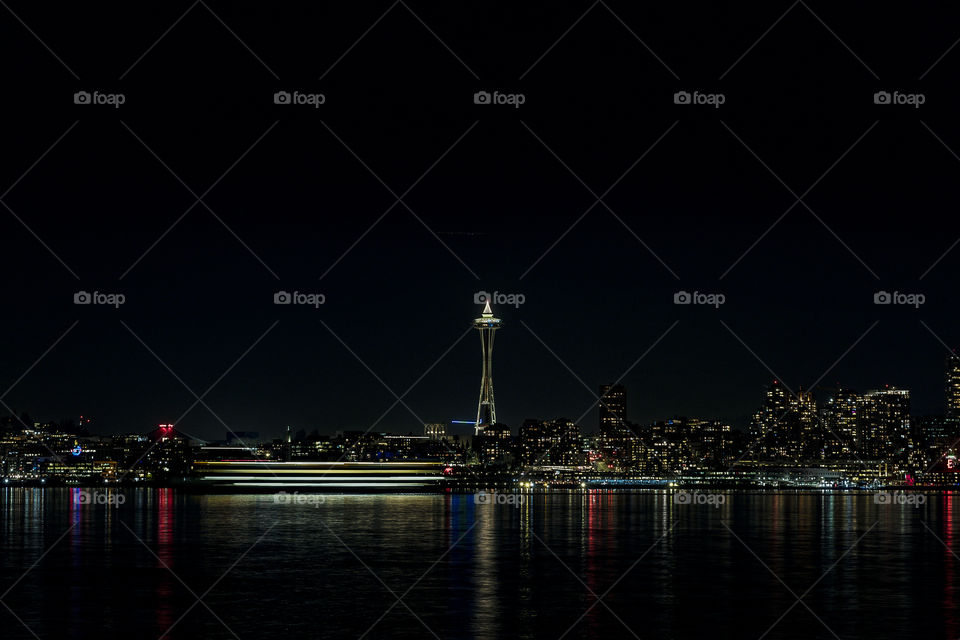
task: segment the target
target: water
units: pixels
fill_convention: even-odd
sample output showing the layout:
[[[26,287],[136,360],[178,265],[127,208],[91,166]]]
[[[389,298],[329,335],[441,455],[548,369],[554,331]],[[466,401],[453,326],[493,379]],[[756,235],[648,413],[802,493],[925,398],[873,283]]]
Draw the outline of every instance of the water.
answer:
[[[75,504],[79,489],[0,489],[0,591],[9,610],[0,606],[0,634],[4,638],[399,638],[836,638],[959,638],[958,595],[960,496],[931,493],[921,506],[875,504],[872,494],[728,494],[722,506],[674,504],[669,494],[611,493],[536,495],[520,505],[474,503],[473,495],[340,495],[305,503],[277,504],[271,495],[187,495],[168,489],[130,490],[121,506]]]

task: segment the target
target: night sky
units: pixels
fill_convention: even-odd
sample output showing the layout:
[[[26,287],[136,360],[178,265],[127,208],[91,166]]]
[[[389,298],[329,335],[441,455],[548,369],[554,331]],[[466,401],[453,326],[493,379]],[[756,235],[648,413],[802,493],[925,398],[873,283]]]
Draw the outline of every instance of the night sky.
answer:
[[[324,3],[319,7],[173,2],[133,16],[122,3],[79,4],[57,12],[19,0],[0,10],[0,53],[5,61],[0,223],[4,277],[0,281],[0,393],[8,406],[45,421],[92,415],[95,433],[141,432],[179,417],[212,386],[177,426],[190,435],[219,440],[229,428],[275,436],[285,429],[369,429],[403,395],[374,430],[420,433],[422,422],[475,418],[481,368],[475,291],[524,294],[520,308],[500,305],[494,362],[498,418],[516,429],[525,418],[566,416],[594,429],[596,385],[620,379],[629,388],[630,420],[642,422],[682,415],[726,419],[743,428],[775,374],[792,388],[841,384],[861,391],[887,384],[912,389],[915,414],[943,411],[943,359],[960,341],[956,279],[960,248],[948,251],[960,236],[960,127],[957,123],[960,7],[827,3],[638,7],[636,3],[476,2],[454,7],[422,2]],[[79,290],[125,294],[122,308],[72,304]],[[272,304],[278,290],[325,294],[322,307]],[[724,294],[722,307],[673,304],[679,290]],[[873,304],[879,290],[924,294],[922,307]],[[276,91],[325,94],[323,106],[273,104]],[[73,104],[77,91],[124,94],[123,106]],[[477,91],[524,94],[523,106],[473,104]],[[677,91],[724,94],[723,106],[673,104]],[[877,91],[924,94],[924,105],[875,105]]]

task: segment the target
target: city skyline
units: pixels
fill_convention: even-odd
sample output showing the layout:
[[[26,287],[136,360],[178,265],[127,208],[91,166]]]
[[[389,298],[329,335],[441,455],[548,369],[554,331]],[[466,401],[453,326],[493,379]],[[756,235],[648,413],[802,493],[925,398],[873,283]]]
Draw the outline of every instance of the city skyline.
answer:
[[[426,418],[422,421],[410,422],[409,418],[415,414],[411,408],[406,409],[407,419],[403,421],[404,426],[396,427],[395,423],[385,420],[384,417],[395,412],[404,413],[404,401],[395,395],[394,405],[388,413],[379,413],[379,418],[369,425],[365,426],[358,420],[324,424],[323,422],[291,425],[283,420],[273,424],[242,423],[234,424],[227,423],[228,429],[236,432],[255,431],[278,436],[289,426],[293,426],[295,429],[316,430],[329,434],[339,431],[356,429],[365,430],[400,432],[408,431],[415,432],[422,428],[423,424],[434,422],[466,422],[460,418],[469,412],[465,409],[458,413],[446,416],[435,416],[436,412],[420,411]],[[856,387],[838,382],[834,384],[819,383],[812,392],[819,397],[821,402],[825,402],[835,389],[852,388],[862,391],[867,391],[886,387],[905,388],[916,394],[919,390],[919,395],[926,401],[918,407],[914,399],[914,415],[920,416],[931,414],[948,414],[951,408],[948,406],[949,398],[943,395],[943,387],[931,389],[918,389],[907,385],[886,383],[882,384],[869,382],[863,386]],[[698,414],[685,408],[697,404],[688,398],[685,402],[666,412],[657,414],[653,413],[649,404],[645,406],[643,402],[631,402],[634,409],[633,417],[641,424],[651,423],[661,419],[679,416],[698,416],[704,418],[725,420],[739,430],[748,431],[751,427],[754,408],[745,413],[731,417],[731,411],[721,412],[713,414]],[[576,405],[566,402],[566,409],[553,409],[549,408],[537,414],[524,414],[519,420],[511,421],[504,420],[498,421],[509,425],[516,432],[523,421],[537,415],[541,416],[564,417],[571,419],[581,418],[577,424],[592,426],[593,421],[586,417],[602,410],[597,401],[593,403],[594,408],[585,412],[570,411],[569,408]],[[44,413],[42,407],[38,410],[25,407],[18,407],[11,404],[7,399],[5,405],[14,411],[13,415],[19,415],[25,413],[44,422],[54,422],[72,420],[73,416],[52,417]],[[517,329],[525,328],[530,336],[539,342],[543,348],[548,350],[560,367],[567,366],[550,346],[546,344],[521,320]],[[955,374],[955,380],[953,389],[954,399],[953,411],[958,411],[957,406],[960,406],[960,375]],[[105,434],[131,432],[139,432],[139,429],[135,428],[106,429],[101,432]],[[746,391],[741,389],[738,393],[738,405],[750,404]],[[210,440],[219,440],[217,427],[213,427],[212,432],[206,436],[200,435],[194,436]],[[488,298],[484,298],[484,302],[480,305],[485,307],[483,318],[478,318],[472,326],[480,328],[477,323],[487,315],[486,309],[491,309]],[[152,425],[171,420],[169,413],[159,414],[158,420],[148,424]],[[773,370],[757,358],[754,364],[766,370],[768,374],[775,374]],[[456,368],[461,369],[461,374],[457,378],[457,382],[466,386],[467,375],[462,375],[463,366],[457,364]],[[477,420],[481,422],[481,413],[483,405],[483,395],[486,383],[481,384],[481,407],[477,412]],[[508,398],[512,398],[522,395],[516,393],[517,389],[509,388],[506,393]],[[958,355],[951,354],[942,359],[947,363],[956,362]],[[349,346],[344,344],[345,350],[355,356],[361,367],[364,365],[360,357],[353,353]],[[87,422],[96,417],[89,412],[79,411],[80,416],[86,415]],[[757,380],[757,384],[764,385],[770,381],[770,375]],[[219,425],[222,434],[224,425],[217,416],[212,416],[212,420]],[[193,412],[197,410],[197,405],[203,406],[203,400],[191,402]],[[510,372],[511,355],[508,351],[503,357],[508,361],[507,371]],[[571,380],[575,382],[581,382],[575,371],[571,371]],[[604,385],[595,382],[592,386],[600,386],[600,394],[603,394]],[[492,295],[488,292],[474,293],[475,302],[478,295]],[[378,379],[376,372],[368,370],[374,381]],[[740,338],[727,327],[732,339]],[[141,340],[138,335],[128,328],[134,339]],[[498,328],[502,321],[498,318],[494,318]],[[508,410],[508,414],[517,415],[516,409],[512,411]],[[632,396],[636,399],[640,394],[635,391]],[[633,385],[623,385],[628,391]],[[150,350],[146,344],[141,342],[145,349]],[[943,368],[941,368],[941,382],[943,379]],[[930,373],[926,372],[925,378],[930,378]],[[803,389],[802,385],[797,385],[797,389]],[[827,377],[830,371],[820,377]],[[330,331],[333,336],[339,339],[337,335]],[[486,341],[482,345],[486,350]],[[937,403],[937,394],[941,395]],[[669,330],[660,337],[665,337]],[[266,337],[266,332],[260,338]],[[160,366],[166,366],[161,361]],[[494,312],[489,311],[491,317]],[[390,395],[389,390],[384,391]],[[805,391],[810,394],[810,389]],[[639,404],[641,409],[636,409]],[[596,398],[597,394],[591,394]]]
[[[64,424],[29,422],[30,418],[0,417],[1,470],[4,484],[70,484],[141,482],[212,487],[232,479],[234,488],[252,481],[250,488],[287,485],[294,479],[289,468],[279,477],[271,465],[295,465],[310,487],[330,473],[326,488],[441,486],[461,490],[487,482],[518,483],[518,488],[532,488],[531,480],[543,474],[543,487],[677,486],[676,482],[733,487],[789,486],[819,489],[884,489],[888,487],[943,487],[956,485],[957,446],[960,441],[960,357],[946,359],[944,393],[948,410],[938,415],[917,415],[912,411],[909,390],[887,387],[862,392],[838,387],[825,401],[802,389],[794,391],[777,379],[771,383],[747,433],[735,431],[726,421],[679,415],[644,425],[630,420],[627,389],[620,383],[599,385],[596,432],[584,428],[583,420],[527,418],[515,432],[483,404],[491,381],[488,337],[484,337],[480,414],[485,420],[423,424],[423,434],[364,430],[340,430],[333,436],[288,427],[284,438],[230,430],[224,440],[208,441],[179,430],[174,423],[162,423],[149,432],[107,436],[90,431],[90,419]],[[487,300],[474,328],[500,327]],[[454,423],[466,423],[476,428],[476,434],[458,433]],[[363,466],[387,464],[381,471]]]
[[[646,420],[628,421],[628,387],[619,382],[599,385],[594,405],[573,422],[581,428],[592,423],[587,417],[596,412],[599,417],[596,432],[602,436],[622,431],[626,424],[651,424],[658,420],[682,417],[695,417],[726,421],[736,429],[753,433],[756,427],[757,414],[752,413],[745,424],[739,424],[725,416],[692,414],[681,409]],[[521,428],[520,424],[513,425],[497,420],[493,402],[492,379],[492,332],[502,326],[502,320],[494,317],[489,292],[479,292],[474,295],[474,302],[483,305],[482,315],[473,321],[472,327],[481,333],[482,358],[480,399],[475,423],[477,435],[493,424],[505,424],[515,432]],[[818,384],[813,391],[799,387],[795,390],[778,378],[774,378],[767,392],[769,404],[770,389],[781,389],[784,400],[807,402],[817,410],[833,401],[837,394],[861,392],[868,394],[884,393],[883,389],[899,389],[894,385],[870,386],[858,390],[839,384],[832,386]],[[943,396],[941,410],[917,411],[909,404],[909,415],[918,418],[935,415],[950,417],[960,415],[960,355],[953,353],[945,358],[943,370]],[[386,414],[381,414],[381,418],[365,429],[354,424],[325,429],[318,425],[290,425],[269,427],[263,431],[264,438],[278,437],[289,430],[322,432],[328,435],[347,430],[373,431],[377,433],[397,432],[388,428],[375,429]],[[470,422],[452,417],[437,420],[424,420],[411,433],[436,423],[450,425]],[[227,440],[239,433],[261,432],[257,425],[243,425],[247,428],[234,428],[226,424]],[[9,416],[16,420],[22,415],[28,415],[33,419],[43,417],[38,413],[25,410],[11,412]],[[75,426],[89,429],[93,418],[80,415]],[[573,415],[549,411],[540,415],[541,420],[547,416],[570,419]],[[45,418],[42,423],[73,422],[73,418],[67,417],[60,420]],[[900,388],[902,392],[910,396],[912,390]],[[402,397],[397,397],[397,404],[403,404]],[[536,418],[527,414],[524,421]],[[213,440],[220,438],[202,438],[190,435],[195,438]],[[194,404],[202,404],[201,398]],[[130,433],[139,432],[133,428]],[[283,292],[274,295],[287,295]]]

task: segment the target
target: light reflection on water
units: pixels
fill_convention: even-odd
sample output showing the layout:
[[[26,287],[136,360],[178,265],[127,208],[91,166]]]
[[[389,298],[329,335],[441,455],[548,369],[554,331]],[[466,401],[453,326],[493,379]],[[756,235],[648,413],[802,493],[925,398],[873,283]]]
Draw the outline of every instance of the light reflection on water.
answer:
[[[927,636],[957,638],[957,550],[955,494],[930,495],[922,506],[875,504],[872,494],[729,494],[722,506],[675,504],[669,494],[600,492],[527,496],[522,504],[476,504],[472,495],[328,495],[323,502],[277,504],[271,495],[186,495],[170,489],[131,489],[120,506],[77,503],[78,489],[11,489],[0,489],[0,571],[6,604],[40,637],[77,638],[103,636],[190,638],[345,637],[395,638],[546,638],[643,637],[669,638],[724,637],[783,638]],[[10,612],[0,608],[4,638],[33,637]]]

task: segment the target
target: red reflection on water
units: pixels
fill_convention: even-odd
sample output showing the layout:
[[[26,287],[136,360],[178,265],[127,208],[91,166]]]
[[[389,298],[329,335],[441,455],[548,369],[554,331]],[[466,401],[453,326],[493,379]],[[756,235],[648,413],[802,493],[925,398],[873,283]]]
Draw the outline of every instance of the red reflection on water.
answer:
[[[944,566],[945,572],[944,603],[942,608],[944,617],[945,636],[951,638],[958,638],[958,631],[955,611],[956,603],[956,578],[957,562],[952,550],[955,537],[953,519],[953,492],[946,492],[944,496],[943,509],[943,540],[945,544],[945,562]]]
[[[601,541],[596,532],[602,526],[600,497],[598,491],[589,491],[587,495],[586,526],[587,531],[585,552],[586,572],[586,584],[598,597],[607,589],[600,590],[597,579],[597,560],[604,555],[600,549]],[[600,612],[601,606],[594,606],[587,615],[586,620],[591,637],[595,637],[600,627]],[[595,600],[591,595],[588,603],[593,604]]]
[[[174,519],[173,508],[173,489],[166,488],[157,490],[156,494],[157,506],[157,546],[156,553],[158,557],[159,579],[156,589],[156,601],[155,610],[157,627],[165,632],[174,623],[172,607],[173,587],[173,576],[167,568],[173,569],[173,551],[172,547]]]

